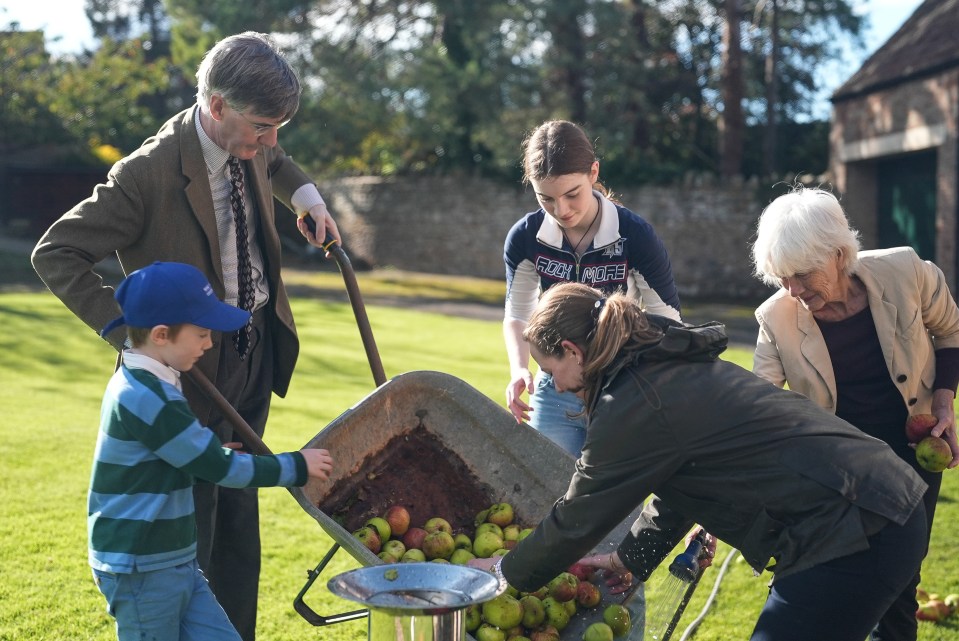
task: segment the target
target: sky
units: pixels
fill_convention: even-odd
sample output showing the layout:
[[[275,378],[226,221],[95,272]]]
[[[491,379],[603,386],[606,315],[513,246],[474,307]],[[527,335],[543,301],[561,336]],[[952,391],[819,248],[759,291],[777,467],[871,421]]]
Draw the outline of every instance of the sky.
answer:
[[[84,11],[85,0],[0,0],[0,30],[12,22],[18,22],[21,30],[44,29],[48,50],[55,54],[67,54],[80,52],[85,47],[92,48],[96,43]],[[870,24],[865,35],[866,46],[863,52],[849,55],[849,59],[837,62],[824,71],[821,76],[823,83],[814,115],[828,118],[829,111],[828,96],[858,68],[862,62],[893,34],[920,4],[922,0],[851,0],[860,12],[869,17]]]

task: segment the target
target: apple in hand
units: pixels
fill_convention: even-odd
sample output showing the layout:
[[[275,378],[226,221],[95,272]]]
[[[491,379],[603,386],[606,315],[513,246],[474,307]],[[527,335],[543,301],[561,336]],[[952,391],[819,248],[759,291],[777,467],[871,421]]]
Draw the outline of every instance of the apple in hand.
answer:
[[[905,429],[907,440],[911,443],[917,443],[927,436],[929,436],[932,428],[937,424],[938,420],[933,414],[916,414],[908,417],[905,425]]]
[[[927,436],[920,441],[916,446],[915,454],[919,465],[925,469],[932,472],[941,472],[945,470],[953,458],[951,450],[948,443],[942,438],[931,436]]]

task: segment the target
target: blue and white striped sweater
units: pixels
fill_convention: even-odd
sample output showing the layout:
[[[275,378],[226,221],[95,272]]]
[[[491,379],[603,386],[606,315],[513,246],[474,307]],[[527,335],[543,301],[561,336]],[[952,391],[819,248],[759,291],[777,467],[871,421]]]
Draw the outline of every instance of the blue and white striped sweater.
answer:
[[[295,486],[304,484],[308,478],[303,456],[296,452],[270,456],[254,456],[224,448],[215,435],[199,424],[179,389],[146,370],[124,366],[115,373],[106,390],[101,411],[101,424],[94,458],[88,504],[89,560],[94,569],[120,573],[155,570],[195,559],[196,543],[194,508],[192,487],[197,478],[229,487]]]

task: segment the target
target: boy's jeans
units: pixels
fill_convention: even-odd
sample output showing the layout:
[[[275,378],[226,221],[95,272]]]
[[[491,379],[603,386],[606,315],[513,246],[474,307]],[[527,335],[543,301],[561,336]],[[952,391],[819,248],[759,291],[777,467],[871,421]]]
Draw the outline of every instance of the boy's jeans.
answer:
[[[575,414],[582,411],[583,403],[575,394],[568,392],[560,393],[556,391],[551,376],[539,371],[534,378],[534,392],[530,398],[531,411],[529,425],[551,440],[575,458],[579,457],[585,440],[586,432],[586,417],[569,418],[569,414]]]
[[[197,564],[195,560],[171,568],[128,574],[117,574],[94,569],[94,581],[108,602],[108,612],[116,619],[118,641],[139,641],[146,639],[161,641],[240,641],[240,637],[215,598]]]

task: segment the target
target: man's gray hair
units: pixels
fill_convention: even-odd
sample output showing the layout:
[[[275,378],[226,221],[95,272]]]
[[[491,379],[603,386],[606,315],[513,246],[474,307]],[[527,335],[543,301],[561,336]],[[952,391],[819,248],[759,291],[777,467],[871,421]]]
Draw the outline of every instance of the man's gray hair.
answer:
[[[822,267],[840,251],[843,259],[842,268],[846,274],[853,274],[858,266],[858,253],[860,249],[859,232],[851,228],[838,199],[831,193],[822,189],[797,186],[791,192],[778,197],[763,211],[758,222],[757,235],[752,251],[755,275],[768,285],[781,287],[780,278],[808,273]]]
[[[271,39],[265,34],[249,31],[224,38],[205,54],[196,74],[198,80],[197,101],[201,108],[208,108],[211,96],[218,93],[233,109],[240,111],[251,110],[253,114],[269,118],[289,120],[298,110],[301,88],[297,75]]]

